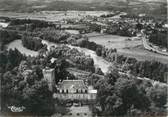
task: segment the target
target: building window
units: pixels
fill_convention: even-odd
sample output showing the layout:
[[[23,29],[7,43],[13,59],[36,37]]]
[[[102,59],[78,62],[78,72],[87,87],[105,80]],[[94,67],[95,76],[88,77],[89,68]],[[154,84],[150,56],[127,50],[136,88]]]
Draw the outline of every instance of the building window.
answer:
[[[62,90],[62,93],[64,93],[64,90]]]
[[[115,56],[113,56],[113,61],[115,61]]]
[[[78,93],[78,89],[76,89],[76,93]]]
[[[87,113],[84,113],[85,116],[87,116]]]
[[[87,93],[87,90],[85,90],[85,93]]]
[[[68,93],[68,89],[67,88],[66,93]]]

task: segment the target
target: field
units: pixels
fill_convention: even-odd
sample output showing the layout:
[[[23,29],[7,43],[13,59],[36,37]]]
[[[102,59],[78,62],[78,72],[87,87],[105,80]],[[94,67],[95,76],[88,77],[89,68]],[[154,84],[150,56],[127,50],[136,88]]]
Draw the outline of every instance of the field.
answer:
[[[146,50],[145,49],[142,44],[142,40],[137,40],[129,41],[125,40],[129,38],[127,37],[125,37],[113,35],[102,35],[95,33],[89,33],[91,34],[86,34],[90,37],[89,40],[94,42],[98,44],[100,44],[108,48],[116,48],[119,54],[124,55],[130,57],[136,58],[138,60],[142,61],[147,60],[151,61],[152,60],[158,61],[164,63],[168,63],[168,57],[163,55],[162,55]],[[97,36],[94,36],[95,35]]]
[[[96,33],[91,33],[86,35],[89,37],[90,37],[89,40],[97,43],[98,44],[105,46],[108,48],[115,48],[119,50],[122,49],[130,47],[134,47],[140,45],[141,45],[141,40],[128,41],[126,40],[130,37],[126,37],[114,35],[106,35],[108,34],[95,36],[93,36],[98,34]]]

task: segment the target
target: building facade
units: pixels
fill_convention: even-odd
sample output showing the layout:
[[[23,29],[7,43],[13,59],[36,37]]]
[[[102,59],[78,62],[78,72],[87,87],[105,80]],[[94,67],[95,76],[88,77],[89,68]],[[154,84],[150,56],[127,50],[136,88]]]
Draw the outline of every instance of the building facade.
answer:
[[[56,100],[56,98],[65,100],[69,99],[74,100],[94,100],[96,99],[97,91],[98,90],[94,90],[91,86],[89,87],[86,85],[85,85],[83,80],[65,80],[61,82],[57,87],[57,91],[56,94],[55,92],[53,96]]]

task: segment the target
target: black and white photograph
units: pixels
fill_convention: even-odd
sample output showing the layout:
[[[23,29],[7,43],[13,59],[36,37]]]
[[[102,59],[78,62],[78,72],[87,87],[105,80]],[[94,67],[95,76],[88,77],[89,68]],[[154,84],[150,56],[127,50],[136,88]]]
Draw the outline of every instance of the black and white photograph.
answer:
[[[168,117],[168,100],[167,96],[168,92],[168,24],[168,0],[0,0],[0,117]]]

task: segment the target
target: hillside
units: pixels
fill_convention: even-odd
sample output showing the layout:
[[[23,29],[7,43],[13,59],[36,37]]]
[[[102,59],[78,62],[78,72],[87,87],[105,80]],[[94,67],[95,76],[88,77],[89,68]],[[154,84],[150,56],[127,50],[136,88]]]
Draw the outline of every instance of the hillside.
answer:
[[[0,11],[6,11],[25,12],[30,12],[46,10],[116,10],[128,12],[133,13],[138,13],[157,14],[161,15],[162,14],[166,14],[167,9],[166,5],[167,6],[166,0],[102,0],[104,1],[100,0],[0,0]]]

